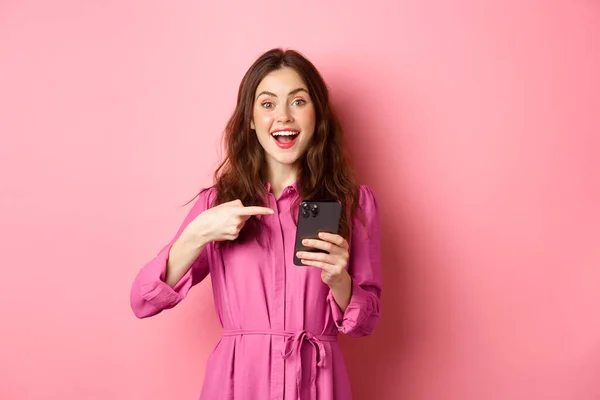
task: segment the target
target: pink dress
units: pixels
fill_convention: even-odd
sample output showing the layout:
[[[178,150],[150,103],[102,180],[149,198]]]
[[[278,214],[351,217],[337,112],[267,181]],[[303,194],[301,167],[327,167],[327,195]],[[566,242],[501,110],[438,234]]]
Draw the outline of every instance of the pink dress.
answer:
[[[223,328],[222,337],[209,358],[200,400],[234,399],[239,400],[294,399],[347,400],[352,398],[347,372],[337,339],[338,332],[357,337],[369,335],[378,323],[381,287],[379,214],[374,193],[366,186],[360,186],[359,203],[363,211],[362,221],[354,217],[351,237],[348,270],[353,279],[351,302],[343,314],[335,302],[329,288],[321,279],[321,269],[313,267],[301,267],[293,264],[295,224],[289,207],[298,195],[294,185],[285,189],[278,200],[269,192],[270,206],[276,214],[262,217],[269,226],[270,248],[265,250],[255,241],[229,247],[215,248],[214,243],[207,245],[185,276],[172,288],[163,281],[170,247],[188,223],[212,204],[215,192],[213,188],[202,191],[174,238],[158,254],[141,269],[134,282],[131,292],[131,307],[138,318],[150,317],[181,302],[192,287],[200,282],[210,273],[216,311]]]

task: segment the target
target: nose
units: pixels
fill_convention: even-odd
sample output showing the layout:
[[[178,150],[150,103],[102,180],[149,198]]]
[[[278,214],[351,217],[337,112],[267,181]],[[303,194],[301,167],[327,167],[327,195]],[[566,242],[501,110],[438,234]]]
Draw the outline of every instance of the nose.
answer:
[[[279,107],[278,113],[276,117],[276,120],[283,123],[292,121],[292,116],[290,112],[289,107],[286,105],[281,105],[283,106]]]

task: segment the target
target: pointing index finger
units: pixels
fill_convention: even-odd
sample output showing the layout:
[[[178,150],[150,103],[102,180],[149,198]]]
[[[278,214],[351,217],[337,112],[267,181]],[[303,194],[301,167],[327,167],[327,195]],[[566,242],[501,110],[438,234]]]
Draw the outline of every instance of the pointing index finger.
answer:
[[[248,207],[243,207],[239,209],[238,214],[242,216],[263,215],[270,215],[274,214],[274,210],[271,209],[266,207],[254,206],[246,206]]]

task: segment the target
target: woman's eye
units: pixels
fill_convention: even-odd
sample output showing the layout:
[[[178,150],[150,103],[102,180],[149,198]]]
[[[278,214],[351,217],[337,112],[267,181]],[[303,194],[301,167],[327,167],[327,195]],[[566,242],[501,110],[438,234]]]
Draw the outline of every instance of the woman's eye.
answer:
[[[296,105],[302,105],[306,104],[306,101],[302,99],[298,99],[294,100],[293,104]]]
[[[264,102],[260,104],[265,108],[271,108],[273,107],[273,103],[271,102]]]

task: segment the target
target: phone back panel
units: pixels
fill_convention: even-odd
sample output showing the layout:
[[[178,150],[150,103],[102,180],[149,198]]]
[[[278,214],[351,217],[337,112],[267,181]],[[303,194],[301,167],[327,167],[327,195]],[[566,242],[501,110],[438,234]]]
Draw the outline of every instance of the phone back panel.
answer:
[[[299,205],[298,222],[295,244],[294,257],[294,264],[300,266],[306,266],[295,256],[298,251],[324,252],[320,250],[302,245],[302,240],[307,239],[318,239],[318,233],[323,232],[338,234],[341,214],[341,206],[338,202],[328,201],[324,202],[318,201],[304,201]]]

